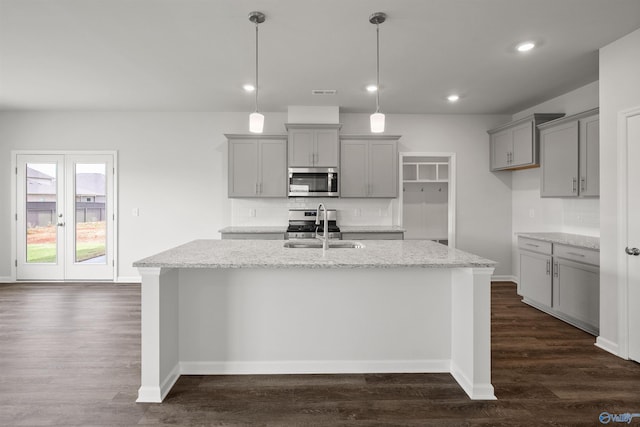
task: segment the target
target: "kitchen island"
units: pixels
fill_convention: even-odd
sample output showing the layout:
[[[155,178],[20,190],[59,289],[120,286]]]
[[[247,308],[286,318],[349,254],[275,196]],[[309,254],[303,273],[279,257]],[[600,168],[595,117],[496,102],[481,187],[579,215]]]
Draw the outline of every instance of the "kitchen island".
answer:
[[[322,249],[285,248],[282,241],[236,240],[197,240],[133,263],[142,274],[142,340],[141,385],[138,394],[138,402],[162,402],[180,375],[402,372],[449,372],[472,399],[495,399],[490,375],[490,279],[496,262],[429,241],[366,241],[363,248],[329,248],[323,257]]]

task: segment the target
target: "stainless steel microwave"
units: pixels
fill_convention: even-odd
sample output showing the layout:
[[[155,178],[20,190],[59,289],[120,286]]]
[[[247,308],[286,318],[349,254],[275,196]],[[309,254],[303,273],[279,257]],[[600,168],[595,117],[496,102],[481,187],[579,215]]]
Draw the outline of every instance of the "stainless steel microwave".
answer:
[[[297,168],[288,168],[288,175],[289,197],[339,197],[338,175],[338,168],[325,167],[311,168]]]

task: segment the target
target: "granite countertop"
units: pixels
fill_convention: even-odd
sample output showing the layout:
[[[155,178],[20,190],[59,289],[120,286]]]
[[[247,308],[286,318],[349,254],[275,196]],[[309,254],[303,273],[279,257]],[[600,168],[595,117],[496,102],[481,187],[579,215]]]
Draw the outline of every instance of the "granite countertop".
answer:
[[[407,230],[399,226],[390,226],[392,225],[384,226],[378,226],[374,225],[370,226],[362,226],[340,226],[340,232],[373,232],[377,233],[392,232],[404,232]]]
[[[230,226],[217,230],[221,233],[232,233],[230,234],[239,233],[285,233],[287,228],[286,224],[285,226]]]
[[[478,267],[494,267],[496,262],[427,240],[401,240],[387,241],[368,240],[363,243],[365,248],[351,249],[329,248],[323,258],[321,249],[299,248],[284,248],[284,241],[264,240],[196,240],[135,262],[133,267],[190,268],[386,268],[409,267],[439,268]]]
[[[600,247],[600,237],[597,237],[575,234],[556,232],[538,232],[526,233],[518,232],[517,235],[522,237],[540,240],[548,242],[562,244],[577,247],[590,249],[599,251]]]

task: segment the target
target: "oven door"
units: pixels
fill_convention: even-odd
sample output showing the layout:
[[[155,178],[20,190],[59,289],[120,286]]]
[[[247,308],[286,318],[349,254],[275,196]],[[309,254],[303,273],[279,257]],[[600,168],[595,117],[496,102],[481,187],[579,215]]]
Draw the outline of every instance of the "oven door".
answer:
[[[339,197],[338,184],[338,172],[337,168],[289,168],[289,197]]]

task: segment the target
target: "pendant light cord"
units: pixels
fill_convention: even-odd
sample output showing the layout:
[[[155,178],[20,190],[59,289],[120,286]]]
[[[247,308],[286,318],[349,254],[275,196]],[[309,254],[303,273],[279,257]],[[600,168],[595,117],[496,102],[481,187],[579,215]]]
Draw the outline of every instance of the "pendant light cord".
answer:
[[[376,96],[376,113],[379,112],[379,95],[380,91],[379,78],[379,46],[379,25],[380,24],[376,23],[377,55],[377,64],[376,71],[377,69]]]
[[[256,30],[256,45],[255,62],[256,66],[255,85],[255,112],[258,112],[258,86],[259,88],[258,81],[258,24],[257,20],[255,24]]]

